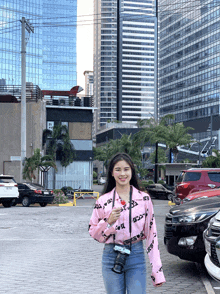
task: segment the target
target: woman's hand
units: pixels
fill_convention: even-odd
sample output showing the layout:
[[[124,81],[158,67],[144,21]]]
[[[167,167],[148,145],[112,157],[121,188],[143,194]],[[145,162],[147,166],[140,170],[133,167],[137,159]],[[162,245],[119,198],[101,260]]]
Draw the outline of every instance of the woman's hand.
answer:
[[[157,287],[160,287],[164,284],[162,283],[154,285]]]
[[[113,208],[113,209],[107,221],[110,225],[111,225],[119,219],[121,211],[121,210],[120,206],[119,208]]]

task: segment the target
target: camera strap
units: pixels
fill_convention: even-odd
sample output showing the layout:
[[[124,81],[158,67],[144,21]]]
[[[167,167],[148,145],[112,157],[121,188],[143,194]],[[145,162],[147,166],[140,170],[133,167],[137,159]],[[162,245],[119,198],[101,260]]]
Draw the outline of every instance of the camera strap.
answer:
[[[132,187],[130,187],[129,204],[130,202],[129,211],[129,225],[130,241],[130,249],[131,251],[131,246],[132,242],[131,238],[132,226],[132,217],[131,212],[132,206],[131,208],[132,204]],[[113,209],[115,201],[115,195],[116,187],[114,190],[113,196],[112,209]],[[115,242],[115,233],[113,236],[114,244]]]

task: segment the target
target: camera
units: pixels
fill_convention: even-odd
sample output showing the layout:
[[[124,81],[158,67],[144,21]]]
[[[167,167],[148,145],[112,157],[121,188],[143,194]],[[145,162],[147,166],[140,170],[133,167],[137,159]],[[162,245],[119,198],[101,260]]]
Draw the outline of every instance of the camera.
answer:
[[[126,260],[127,256],[130,254],[130,250],[124,247],[119,247],[121,246],[116,245],[114,248],[115,251],[118,252],[118,253],[115,260],[114,267],[112,269],[113,272],[120,274],[122,274],[123,270]]]

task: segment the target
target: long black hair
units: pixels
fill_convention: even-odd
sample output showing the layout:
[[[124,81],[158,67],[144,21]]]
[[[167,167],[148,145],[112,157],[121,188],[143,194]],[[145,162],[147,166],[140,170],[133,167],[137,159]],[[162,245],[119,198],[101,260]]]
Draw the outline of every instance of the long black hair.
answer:
[[[130,182],[131,186],[132,185],[139,190],[140,190],[139,184],[138,183],[138,179],[136,173],[135,167],[133,162],[131,158],[128,154],[124,153],[116,153],[111,159],[108,167],[107,178],[106,183],[103,190],[103,194],[110,192],[116,185],[116,183],[114,178],[112,175],[113,169],[116,163],[123,160],[127,162],[131,168],[132,176]]]

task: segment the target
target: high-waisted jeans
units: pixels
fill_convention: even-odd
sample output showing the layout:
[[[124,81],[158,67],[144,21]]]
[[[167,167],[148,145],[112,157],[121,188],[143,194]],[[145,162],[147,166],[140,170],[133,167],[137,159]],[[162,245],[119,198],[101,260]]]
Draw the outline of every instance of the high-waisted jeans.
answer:
[[[102,272],[105,286],[107,294],[146,294],[146,278],[147,274],[146,269],[146,263],[143,245],[143,241],[137,242],[139,243],[132,244],[131,251],[130,255],[127,256],[123,272],[121,275],[112,271],[115,261],[115,259],[118,253],[114,249],[115,244],[106,244],[103,251],[102,264]],[[129,248],[129,244],[124,247]]]

